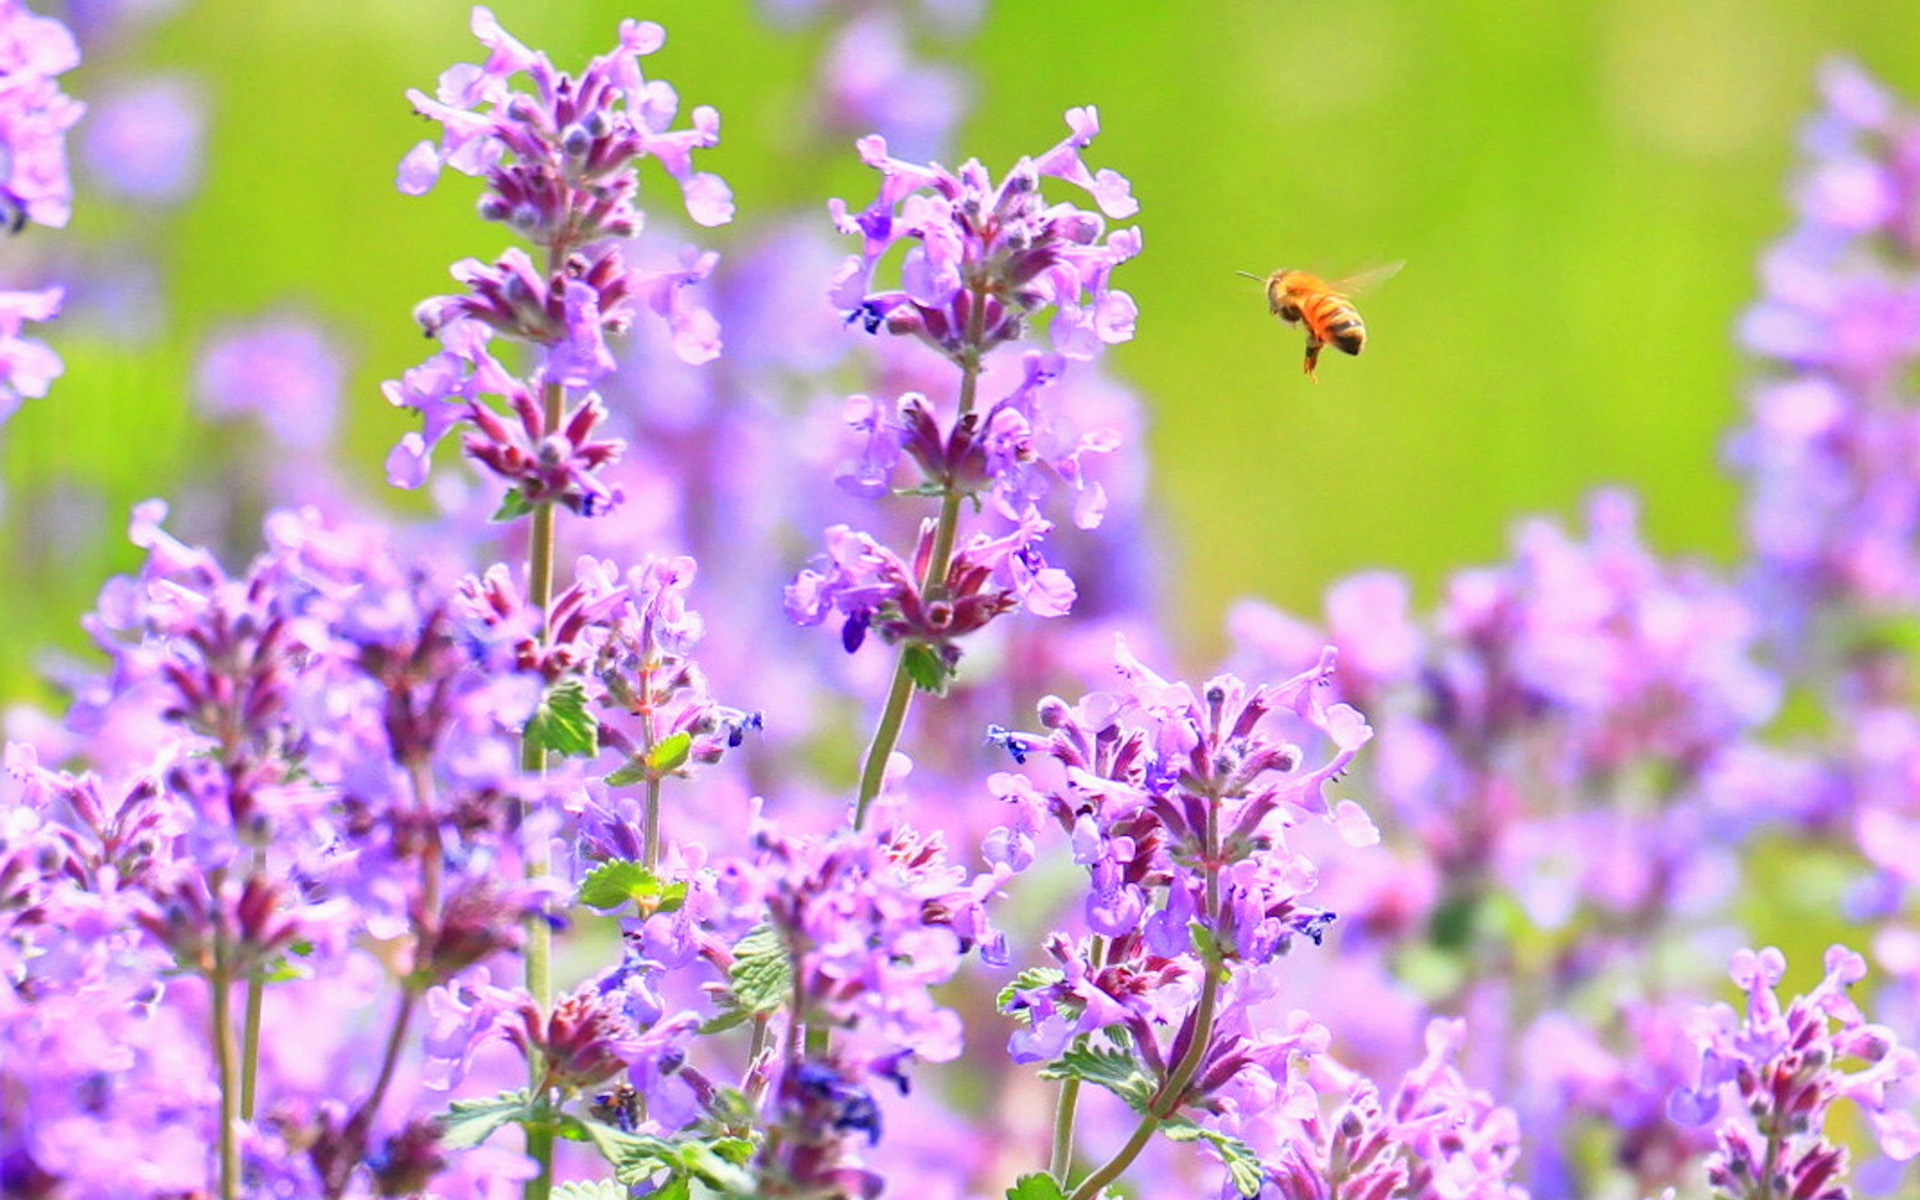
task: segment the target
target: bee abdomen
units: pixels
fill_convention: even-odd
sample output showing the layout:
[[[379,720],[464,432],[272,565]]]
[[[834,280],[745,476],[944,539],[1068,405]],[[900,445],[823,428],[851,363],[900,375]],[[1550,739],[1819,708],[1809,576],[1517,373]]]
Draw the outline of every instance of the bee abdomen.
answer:
[[[1360,353],[1364,345],[1366,333],[1364,325],[1356,310],[1349,304],[1340,302],[1325,314],[1325,340],[1351,356]]]

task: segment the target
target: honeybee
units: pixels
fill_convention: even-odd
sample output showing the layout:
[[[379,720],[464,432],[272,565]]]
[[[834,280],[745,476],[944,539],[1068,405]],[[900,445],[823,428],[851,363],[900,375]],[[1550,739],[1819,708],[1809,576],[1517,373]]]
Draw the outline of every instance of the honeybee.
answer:
[[[1367,338],[1364,323],[1348,296],[1390,278],[1405,264],[1400,260],[1332,281],[1298,269],[1281,269],[1263,278],[1243,271],[1238,274],[1264,282],[1270,310],[1286,324],[1306,327],[1304,372],[1317,384],[1316,365],[1321,348],[1329,344],[1351,355],[1359,355]]]

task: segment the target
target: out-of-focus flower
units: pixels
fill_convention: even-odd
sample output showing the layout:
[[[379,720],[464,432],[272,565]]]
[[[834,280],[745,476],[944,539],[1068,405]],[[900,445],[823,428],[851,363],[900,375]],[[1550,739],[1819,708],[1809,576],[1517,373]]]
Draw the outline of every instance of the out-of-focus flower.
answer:
[[[197,373],[198,396],[207,412],[225,416],[253,413],[279,443],[291,450],[313,450],[327,445],[333,437],[345,384],[345,370],[336,347],[316,322],[282,314],[227,328],[213,337],[202,354]]]
[[[81,52],[69,29],[56,19],[35,14],[21,0],[0,0],[0,153],[0,222],[16,232],[28,222],[53,227],[64,226],[70,214],[71,192],[65,140],[66,131],[85,113],[85,106],[62,92],[55,78],[79,64]]]
[[[17,409],[23,399],[45,397],[54,379],[64,372],[64,364],[57,353],[38,339],[22,336],[21,329],[25,321],[46,321],[58,314],[63,296],[61,287],[28,292],[0,292],[0,425],[4,423]]]
[[[206,118],[204,98],[192,80],[179,76],[164,76],[130,82],[92,100],[92,118],[83,129],[82,149],[87,168],[111,190],[133,201],[149,204],[175,204],[193,194],[200,182]]]

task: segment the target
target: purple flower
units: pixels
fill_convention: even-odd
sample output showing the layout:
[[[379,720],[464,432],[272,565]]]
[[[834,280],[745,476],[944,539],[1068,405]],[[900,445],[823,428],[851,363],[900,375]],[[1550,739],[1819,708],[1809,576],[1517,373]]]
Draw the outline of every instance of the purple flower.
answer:
[[[305,318],[283,315],[229,327],[214,337],[203,351],[197,373],[197,389],[206,411],[224,416],[253,412],[279,443],[292,450],[313,450],[331,443],[345,384],[345,370],[338,351],[322,328]]]
[[[1742,338],[1769,368],[1749,396],[1750,420],[1731,439],[1731,457],[1749,483],[1747,531],[1763,572],[1764,593],[1789,632],[1804,622],[1809,605],[1837,598],[1873,611],[1898,608],[1920,593],[1920,490],[1909,467],[1920,433],[1912,403],[1912,371],[1920,356],[1920,119],[1850,62],[1834,61],[1820,75],[1826,106],[1809,124],[1802,139],[1806,162],[1797,190],[1798,222],[1762,259],[1762,296],[1742,319]]]
[[[725,224],[732,216],[730,193],[718,177],[691,169],[691,150],[717,144],[719,116],[709,105],[694,109],[692,129],[671,131],[679,99],[669,84],[645,79],[639,59],[658,50],[666,38],[660,25],[628,19],[621,24],[618,49],[593,60],[577,79],[555,69],[545,54],[529,49],[506,33],[485,6],[473,8],[472,31],[491,53],[484,65],[459,64],[443,74],[436,97],[409,92],[418,111],[446,126],[441,145],[423,141],[408,154],[401,170],[401,191],[420,195],[432,187],[442,167],[485,178],[492,193],[482,205],[483,216],[508,223],[539,246],[575,246],[606,236],[630,237],[638,232],[643,218],[632,202],[638,187],[633,167],[642,157],[654,157],[681,185],[689,214],[701,225]],[[525,72],[536,88],[532,94],[514,91],[507,81]]]
[[[10,418],[23,399],[45,397],[54,379],[64,373],[64,364],[57,353],[40,340],[22,336],[21,329],[25,321],[47,321],[58,314],[63,296],[62,288],[53,287],[34,292],[0,292],[0,425]]]
[[[1371,1197],[1403,1196],[1431,1200],[1522,1200],[1526,1192],[1508,1180],[1520,1159],[1519,1130],[1513,1110],[1498,1105],[1486,1093],[1469,1087],[1454,1063],[1466,1035],[1464,1021],[1434,1020],[1426,1030],[1426,1058],[1407,1073],[1391,1097],[1383,1098],[1374,1083],[1323,1058],[1314,1059],[1315,1082],[1322,1093],[1340,1098],[1331,1116],[1320,1114],[1317,1105],[1283,1125],[1281,1151],[1269,1164],[1262,1196],[1274,1200],[1326,1200],[1328,1196]]]
[[[1110,170],[1090,173],[1078,154],[1099,130],[1094,108],[1069,110],[1070,137],[1036,159],[1023,159],[997,184],[977,161],[969,160],[957,174],[935,164],[919,165],[889,156],[885,139],[873,135],[859,141],[860,157],[884,176],[874,204],[856,215],[837,199],[830,207],[840,231],[864,237],[864,251],[848,260],[836,276],[832,293],[840,309],[869,330],[914,335],[957,362],[970,356],[974,364],[993,346],[1024,336],[1030,318],[1045,308],[1056,310],[1050,330],[1055,347],[1070,358],[1090,358],[1100,346],[1130,339],[1136,310],[1130,295],[1110,288],[1111,269],[1138,252],[1141,238],[1136,228],[1107,233],[1101,215],[1064,204],[1048,205],[1039,192],[1042,177],[1058,177],[1089,190],[1107,218],[1125,218],[1138,210],[1125,178]],[[875,289],[876,265],[902,241],[909,243],[897,289]]]
[[[802,625],[818,624],[835,612],[842,616],[842,643],[850,654],[858,649],[871,629],[889,643],[910,642],[930,648],[950,671],[961,655],[957,640],[982,628],[994,618],[1023,605],[1038,616],[1062,616],[1071,606],[1074,594],[1071,580],[1040,557],[1037,544],[1051,526],[1032,514],[1021,526],[998,538],[977,533],[954,553],[945,578],[924,592],[919,583],[931,556],[933,529],[925,525],[911,565],[868,535],[837,525],[826,531],[828,550],[825,561],[803,570],[785,592],[788,617]]]
[[[181,76],[160,76],[134,82],[94,100],[92,119],[84,129],[83,150],[88,167],[109,189],[133,201],[150,204],[176,204],[190,196],[199,186],[202,169],[202,146],[206,125],[205,100],[192,80]]]
[[[641,231],[636,163],[651,155],[681,182],[690,214],[703,224],[724,224],[733,210],[724,182],[691,168],[691,151],[717,142],[718,116],[708,107],[695,110],[692,130],[669,130],[678,101],[670,85],[645,79],[638,62],[665,38],[659,25],[623,22],[618,50],[595,59],[577,79],[506,34],[487,9],[475,7],[472,29],[491,53],[484,65],[461,64],[443,74],[437,100],[410,92],[417,108],[446,127],[441,143],[422,142],[402,162],[401,190],[417,195],[429,189],[443,166],[484,178],[489,190],[480,213],[509,225],[541,250],[541,261],[514,247],[491,263],[467,259],[452,271],[467,291],[422,302],[415,317],[444,347],[439,355],[384,388],[393,404],[423,410],[426,427],[404,436],[389,459],[389,478],[400,487],[423,482],[431,449],[450,425],[463,418],[482,427],[465,447],[517,491],[516,514],[557,501],[586,516],[608,511],[619,490],[598,477],[621,443],[585,444],[585,435],[604,415],[595,397],[576,394],[606,379],[617,365],[606,338],[627,331],[636,305],[644,305],[669,322],[676,352],[685,362],[707,362],[719,353],[718,325],[691,297],[691,287],[710,275],[717,256],[688,250],[677,268],[643,272],[629,268],[618,242]],[[528,379],[515,379],[493,357],[486,343],[496,334],[541,348]],[[526,445],[491,408],[488,397],[503,400],[519,419]],[[534,92],[515,91],[508,81],[524,72]]]
[[[85,106],[62,93],[55,77],[78,65],[81,53],[70,31],[55,18],[36,15],[20,0],[0,0],[0,151],[0,220],[16,232],[28,222],[51,227],[64,226],[70,214],[71,192],[64,135],[85,111]]]
[[[1673,1118],[1687,1124],[1714,1124],[1718,1147],[1707,1163],[1708,1180],[1721,1194],[1742,1200],[1776,1194],[1776,1188],[1794,1196],[1842,1195],[1848,1154],[1824,1136],[1828,1110],[1837,1098],[1851,1098],[1863,1111],[1884,1154],[1901,1163],[1920,1153],[1920,1121],[1895,1102],[1895,1086],[1920,1072],[1920,1056],[1902,1045],[1890,1029],[1869,1023],[1846,991],[1866,974],[1864,959],[1838,944],[1827,952],[1825,978],[1782,1010],[1774,990],[1785,973],[1785,958],[1776,948],[1736,953],[1729,974],[1748,995],[1744,1019],[1723,1003],[1699,1009],[1691,1030],[1700,1054],[1699,1084],[1673,1093],[1668,1107]]]

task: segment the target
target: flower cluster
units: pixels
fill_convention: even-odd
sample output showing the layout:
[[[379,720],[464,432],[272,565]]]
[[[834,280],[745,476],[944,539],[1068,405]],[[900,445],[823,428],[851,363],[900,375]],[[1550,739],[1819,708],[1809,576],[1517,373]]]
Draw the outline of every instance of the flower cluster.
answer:
[[[1810,603],[1842,598],[1873,611],[1890,611],[1920,598],[1920,556],[1914,551],[1920,520],[1920,490],[1908,465],[1920,438],[1911,373],[1920,356],[1920,191],[1913,167],[1920,154],[1920,118],[1851,63],[1833,62],[1820,76],[1826,107],[1804,132],[1803,145],[1810,161],[1799,186],[1796,227],[1768,251],[1761,265],[1762,296],[1741,321],[1742,339],[1768,368],[1749,394],[1750,419],[1731,442],[1736,468],[1749,480],[1747,533],[1780,620],[1798,628]]]
[[[1049,332],[1054,345],[1068,357],[1090,358],[1100,346],[1130,340],[1137,310],[1129,294],[1110,288],[1110,272],[1141,249],[1138,229],[1107,232],[1101,215],[1118,220],[1138,211],[1127,179],[1112,170],[1089,171],[1079,154],[1099,131],[1097,112],[1089,106],[1068,111],[1069,137],[1036,159],[1023,158],[997,183],[976,159],[953,172],[936,164],[918,165],[889,156],[885,140],[875,135],[859,141],[861,159],[884,175],[876,202],[855,215],[838,199],[831,208],[842,232],[864,237],[863,252],[849,259],[835,278],[833,295],[840,309],[869,330],[917,337],[957,362],[978,358],[993,347],[1025,336],[1030,318],[1045,307],[1056,310]],[[1101,213],[1045,201],[1039,189],[1043,178],[1057,177],[1089,190]],[[874,290],[875,267],[902,241],[911,243],[902,262],[900,288]]]
[[[53,228],[65,225],[70,215],[71,195],[65,135],[85,112],[85,106],[62,92],[56,77],[80,64],[80,49],[70,30],[58,20],[33,13],[21,0],[6,0],[0,7],[0,147],[4,148],[0,170],[0,223],[16,233],[29,222]]]
[[[1848,1151],[1826,1138],[1827,1113],[1835,1100],[1847,1097],[1861,1107],[1884,1154],[1902,1163],[1920,1152],[1920,1121],[1898,1102],[1900,1084],[1920,1073],[1920,1058],[1886,1027],[1869,1023],[1847,993],[1867,973],[1863,958],[1841,945],[1827,952],[1825,978],[1782,1010],[1774,991],[1785,973],[1785,958],[1777,949],[1743,950],[1733,957],[1731,977],[1747,994],[1744,1017],[1722,1004],[1700,1010],[1693,1030],[1701,1061],[1698,1084],[1673,1094],[1670,1106],[1674,1118],[1691,1125],[1714,1124],[1719,1148],[1707,1159],[1707,1176],[1714,1189],[1731,1200],[1756,1200],[1770,1196],[1844,1196]],[[1861,1064],[1856,1070],[1842,1069],[1849,1062]]]
[[[1331,1196],[1419,1198],[1423,1200],[1523,1200],[1527,1193],[1509,1180],[1519,1160],[1521,1147],[1516,1114],[1467,1084],[1454,1062],[1465,1039],[1465,1022],[1436,1019],[1426,1030],[1424,1060],[1408,1072],[1390,1099],[1383,1100],[1376,1085],[1324,1058],[1315,1059],[1319,1089],[1338,1098],[1338,1106],[1329,1118],[1314,1110],[1290,1122],[1279,1154],[1268,1168],[1260,1195],[1278,1200],[1325,1200]]]
[[[679,101],[670,85],[646,78],[639,63],[665,40],[659,25],[629,20],[621,25],[619,49],[593,60],[577,78],[556,70],[547,58],[508,35],[485,8],[474,9],[473,30],[490,54],[483,65],[463,64],[444,73],[436,97],[411,93],[417,110],[445,126],[441,143],[421,142],[401,164],[401,190],[418,195],[430,189],[443,166],[485,179],[481,215],[509,226],[539,249],[544,263],[515,247],[491,263],[468,259],[452,270],[467,291],[424,301],[415,316],[444,346],[439,354],[385,387],[391,403],[423,412],[425,430],[406,435],[389,460],[390,479],[405,487],[423,481],[432,446],[451,425],[465,419],[476,428],[465,440],[466,451],[512,488],[509,515],[555,502],[585,516],[605,513],[619,497],[596,479],[619,446],[589,437],[605,411],[590,391],[617,366],[605,340],[626,330],[641,305],[672,323],[676,347],[688,362],[703,362],[719,353],[713,319],[684,293],[710,273],[717,256],[687,250],[680,268],[648,272],[628,265],[619,243],[640,233],[637,162],[654,157],[680,182],[690,215],[706,226],[725,223],[733,214],[729,191],[718,177],[692,169],[691,151],[717,143],[719,117],[710,107],[696,109],[691,130],[670,129]],[[495,359],[488,343],[497,336],[538,346],[543,355],[529,379],[518,379]],[[517,417],[517,429],[490,410],[486,397],[500,397]],[[511,78],[524,73],[533,81],[532,93],[513,90]],[[563,402],[569,392],[585,393],[570,411]]]

